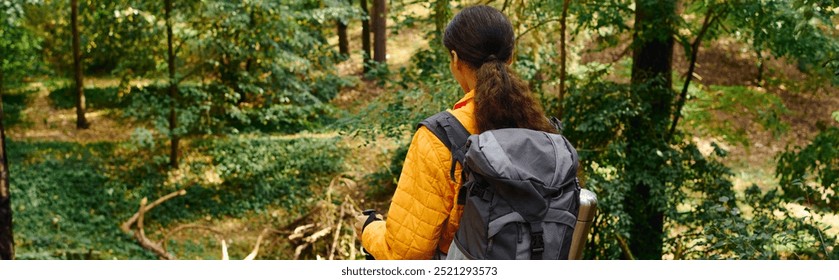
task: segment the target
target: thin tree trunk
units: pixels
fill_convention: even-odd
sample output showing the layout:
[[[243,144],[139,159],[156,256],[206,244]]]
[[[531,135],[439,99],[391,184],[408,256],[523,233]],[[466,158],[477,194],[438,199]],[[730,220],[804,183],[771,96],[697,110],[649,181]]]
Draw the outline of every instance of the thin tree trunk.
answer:
[[[373,23],[374,27],[374,61],[381,63],[386,63],[386,43],[387,11],[386,0],[374,0],[374,19]]]
[[[343,22],[341,20],[337,20],[337,30],[339,50],[340,54],[345,55],[349,55],[349,45],[347,33],[347,25]]]
[[[671,140],[674,134],[681,115],[681,112],[686,101],[689,85],[692,80],[699,49],[702,39],[705,34],[714,20],[714,10],[712,6],[708,11],[704,19],[702,27],[691,45],[691,53],[689,67],[681,93],[678,102],[676,111],[675,111],[667,139],[668,143]]]
[[[362,9],[364,13],[367,17],[362,20],[362,35],[361,33],[363,56],[363,73],[367,73],[370,69],[369,70],[369,65],[372,58],[371,45],[371,41],[370,20],[372,16],[369,11],[368,6],[368,0],[361,0],[360,3]]]
[[[4,124],[4,113],[2,105],[2,97],[4,94],[4,73],[0,67],[0,260],[10,260],[14,259],[14,247],[12,210],[11,203],[11,198],[9,186],[9,176],[6,147],[6,142]]]
[[[175,68],[175,56],[173,46],[173,34],[171,18],[172,4],[172,0],[165,0],[165,17],[167,33],[168,70],[169,78],[169,95],[170,99],[169,126],[171,140],[170,143],[170,166],[175,169],[178,169],[179,137],[175,132],[177,128],[177,117],[176,108],[178,93]]]
[[[757,86],[758,86],[762,87],[764,83],[763,81],[763,77],[765,65],[765,61],[761,51],[757,50],[756,52],[758,60],[758,65],[756,81]]]
[[[347,31],[347,23],[346,23],[340,19],[336,20],[339,50],[339,53],[348,57],[349,55],[349,45]],[[350,7],[352,4],[352,0],[348,0]]]
[[[249,75],[253,67],[254,56],[255,56],[257,51],[253,50],[249,54],[245,64],[245,70]],[[252,8],[251,8],[249,24],[249,29],[254,30],[257,28],[256,9]],[[242,98],[246,95],[242,94],[241,96]],[[244,102],[244,100],[241,101]]]
[[[570,0],[564,0],[562,14],[561,18],[560,43],[560,61],[561,59],[560,70],[559,101],[558,117],[562,119],[564,112],[564,97],[566,93],[567,67],[567,44],[566,39],[567,21],[568,7],[570,4]]]
[[[436,38],[438,41],[442,41],[442,36],[447,25],[450,19],[450,8],[448,0],[436,0],[434,3],[434,9],[435,31]],[[443,44],[436,44],[441,46]]]
[[[71,18],[72,40],[72,47],[74,63],[74,75],[76,99],[77,129],[85,129],[89,128],[89,124],[85,116],[86,106],[85,104],[84,89],[80,44],[80,39],[78,17],[78,0],[71,0]]]

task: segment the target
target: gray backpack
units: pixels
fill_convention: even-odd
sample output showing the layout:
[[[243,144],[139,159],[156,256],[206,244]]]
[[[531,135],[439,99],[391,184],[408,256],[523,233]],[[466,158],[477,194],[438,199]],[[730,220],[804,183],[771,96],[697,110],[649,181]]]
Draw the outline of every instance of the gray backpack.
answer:
[[[576,176],[579,165],[577,152],[563,135],[518,128],[511,128],[492,130],[472,136],[451,113],[444,111],[426,119],[418,125],[425,126],[441,140],[452,153],[451,175],[453,179],[456,163],[462,165],[461,184],[457,203],[465,207],[453,244],[468,259],[568,259],[569,252],[580,205],[580,186]],[[552,120],[555,126],[559,129],[558,121]]]

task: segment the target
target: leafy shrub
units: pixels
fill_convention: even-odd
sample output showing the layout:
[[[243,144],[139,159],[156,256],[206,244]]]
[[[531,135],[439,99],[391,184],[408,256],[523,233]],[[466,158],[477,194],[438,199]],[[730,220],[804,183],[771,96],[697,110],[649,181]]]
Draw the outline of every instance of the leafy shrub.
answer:
[[[337,138],[325,139],[278,139],[270,136],[256,137],[243,137],[199,143],[200,148],[213,158],[212,165],[223,182],[217,189],[206,187],[206,190],[197,190],[192,193],[214,190],[214,195],[222,195],[217,199],[199,199],[200,194],[189,197],[187,203],[198,208],[203,204],[221,199],[217,207],[224,205],[224,213],[233,213],[245,211],[262,211],[267,205],[278,204],[286,208],[294,208],[304,206],[306,201],[314,193],[311,187],[316,184],[327,184],[335,175],[343,170],[343,160],[344,148],[340,147]]]
[[[120,96],[118,87],[109,87],[105,88],[91,87],[85,87],[84,92],[87,109],[110,109],[125,108],[128,104],[128,100]],[[76,104],[76,95],[72,86],[67,86],[56,89],[50,92],[49,98],[53,106],[58,109],[68,109],[75,108]]]
[[[331,105],[315,100],[309,105],[296,105],[287,98],[265,100],[261,104],[237,103],[241,96],[230,88],[217,84],[179,86],[176,109],[178,126],[174,132],[178,136],[217,134],[233,134],[255,132],[276,132],[293,133],[305,130],[313,130],[328,120],[333,111]],[[129,105],[126,111],[126,115],[137,120],[150,123],[155,130],[164,135],[170,135],[169,126],[169,115],[171,100],[168,94],[168,85],[156,84],[132,91],[129,97]]]
[[[831,193],[839,193],[839,127],[830,127],[819,133],[805,148],[797,147],[788,150],[780,155],[777,163],[776,172],[786,199],[792,201],[806,201],[809,206],[826,212],[839,213],[839,200],[826,194]]]
[[[175,131],[169,131],[169,114],[172,101],[168,94],[168,85],[156,84],[132,90],[128,98],[128,105],[125,111],[125,116],[141,121],[150,123],[154,129],[163,135],[169,135],[173,133],[178,136],[216,133],[219,129],[218,118],[213,112],[222,110],[223,106],[213,104],[224,104],[224,99],[230,97],[222,94],[214,95],[198,86],[188,85],[181,85],[178,89],[178,97],[176,109],[178,126]]]
[[[781,116],[787,114],[788,110],[779,97],[763,92],[759,89],[740,86],[711,86],[707,88],[694,88],[688,93],[695,99],[685,104],[685,122],[690,127],[694,127],[701,133],[721,136],[728,142],[749,146],[747,131],[752,130],[756,127],[763,128],[777,137],[788,129],[786,124],[781,121]]]
[[[425,49],[418,52],[412,57],[410,66],[399,69],[399,79],[385,84],[386,89],[389,93],[377,97],[373,100],[358,114],[346,114],[339,119],[334,126],[353,135],[358,135],[368,140],[374,139],[381,133],[388,137],[399,139],[406,136],[406,132],[413,131],[418,123],[424,119],[453,105],[464,93],[457,84],[450,76],[447,54],[438,50]]]
[[[31,97],[32,91],[24,91],[4,92],[2,99],[3,117],[4,125],[11,126],[21,124],[25,124],[21,113],[26,107]]]

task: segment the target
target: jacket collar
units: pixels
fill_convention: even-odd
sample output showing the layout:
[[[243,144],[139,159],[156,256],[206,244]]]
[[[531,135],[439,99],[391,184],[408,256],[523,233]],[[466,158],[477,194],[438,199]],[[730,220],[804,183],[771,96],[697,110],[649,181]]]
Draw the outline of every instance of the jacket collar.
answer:
[[[471,102],[474,98],[475,93],[474,89],[465,94],[454,106],[453,109],[458,109],[462,107]]]

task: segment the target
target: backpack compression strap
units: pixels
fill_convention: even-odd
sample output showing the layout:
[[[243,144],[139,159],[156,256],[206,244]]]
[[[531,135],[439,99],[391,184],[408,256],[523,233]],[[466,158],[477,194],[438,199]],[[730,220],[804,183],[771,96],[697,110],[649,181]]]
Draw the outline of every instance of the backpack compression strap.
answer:
[[[465,159],[466,145],[467,141],[470,134],[466,128],[457,120],[455,116],[448,111],[442,111],[420,122],[417,127],[424,126],[428,128],[451,152],[452,156],[452,163],[450,171],[450,177],[454,180],[455,164],[460,163],[462,167]]]

